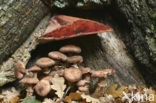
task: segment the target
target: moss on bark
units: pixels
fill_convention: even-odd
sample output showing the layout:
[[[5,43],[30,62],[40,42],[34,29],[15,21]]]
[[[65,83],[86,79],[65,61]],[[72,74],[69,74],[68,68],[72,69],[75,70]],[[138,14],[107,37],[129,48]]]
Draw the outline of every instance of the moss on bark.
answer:
[[[10,56],[25,40],[37,25],[40,21],[48,12],[48,8],[39,0],[1,0],[0,3],[0,64]]]

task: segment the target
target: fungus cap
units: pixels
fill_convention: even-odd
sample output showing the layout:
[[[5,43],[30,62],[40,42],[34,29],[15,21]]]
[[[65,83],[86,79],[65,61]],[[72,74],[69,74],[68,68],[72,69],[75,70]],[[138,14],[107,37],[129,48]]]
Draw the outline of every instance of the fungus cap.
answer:
[[[63,15],[56,15],[54,16],[53,16],[49,23],[49,24],[46,30],[45,31],[45,35],[43,35],[38,39],[40,43],[43,43],[51,41],[58,40],[66,39],[80,36],[91,35],[91,34],[95,35],[95,34],[104,32],[113,31],[112,28],[109,27],[105,25],[95,21],[91,20],[85,19],[74,17]]]
[[[45,76],[47,77],[43,77],[42,80],[46,80],[50,82],[52,77],[53,76]]]
[[[77,86],[79,87],[82,86],[86,86],[84,85],[90,82],[86,80],[81,80],[77,82]]]
[[[35,65],[36,66],[32,66],[32,67],[28,69],[28,72],[37,72],[43,70],[41,68]]]
[[[51,66],[55,65],[55,61],[51,59],[46,57],[43,57],[41,58],[36,61],[36,65],[42,68],[50,67]]]
[[[23,74],[27,73],[26,72],[25,66],[23,62],[22,61],[18,61],[16,65],[15,64],[14,72],[15,76],[19,79],[23,78]]]
[[[60,52],[65,53],[81,53],[81,48],[77,46],[73,45],[66,45],[62,47],[59,49]]]
[[[72,82],[76,82],[80,80],[81,80],[82,76],[82,72],[77,68],[71,68],[73,67],[69,68],[66,68],[64,71],[64,76],[67,81]]]
[[[19,83],[26,84],[34,84],[38,83],[39,80],[36,78],[25,77],[24,79],[23,77],[23,79],[19,81]]]
[[[80,66],[79,68],[82,72],[82,74],[86,74],[91,72],[91,68],[87,67]]]
[[[111,69],[105,69],[103,70],[96,70],[98,71],[92,70],[91,73],[91,77],[96,78],[96,77],[99,78],[105,78],[109,75],[111,75],[115,74],[115,70]]]
[[[22,61],[18,61],[15,67],[15,71],[16,70],[22,73],[26,73],[26,71],[24,63]]]
[[[82,63],[83,61],[83,57],[81,56],[72,56],[67,58],[67,63],[77,64],[78,63]]]
[[[48,56],[53,59],[62,61],[66,61],[67,60],[67,56],[64,54],[58,51],[53,51],[49,53],[48,52]]]
[[[81,92],[89,92],[89,88],[81,86],[82,87],[78,87],[78,90]]]
[[[48,80],[42,80],[38,82],[35,87],[35,91],[36,91],[38,95],[43,96],[49,95],[47,94],[51,91],[51,87],[50,84]]]
[[[17,79],[22,79],[24,76],[22,73],[14,71],[14,73]]]

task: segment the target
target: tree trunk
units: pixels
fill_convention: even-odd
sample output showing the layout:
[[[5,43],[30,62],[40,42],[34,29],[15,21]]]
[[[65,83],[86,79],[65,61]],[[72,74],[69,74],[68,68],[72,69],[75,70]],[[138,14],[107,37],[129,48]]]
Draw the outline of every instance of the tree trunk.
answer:
[[[0,64],[2,64],[2,61],[6,60],[26,39],[29,35],[34,29],[42,18],[48,13],[48,8],[39,0],[1,0],[0,3]]]
[[[155,79],[156,65],[156,26],[153,21],[152,16],[155,12],[156,14],[156,0],[114,0],[116,1],[112,2],[112,7],[115,11],[112,13],[115,20],[118,21],[117,24],[122,27],[118,29],[122,32],[122,33],[121,37],[130,53],[132,54],[135,59],[135,60],[139,65],[140,63],[140,72],[144,77],[147,83],[151,85],[155,86],[156,80],[152,78],[154,77]]]
[[[119,25],[125,25],[127,28],[126,34],[122,35],[125,43],[129,50],[139,62],[147,67],[156,71],[155,65],[153,64],[156,64],[156,31],[152,21],[151,16],[154,11],[155,10],[150,7],[153,7],[152,4],[156,6],[156,0],[153,1],[153,2],[149,0],[115,0],[115,2],[113,2],[112,7],[117,10],[116,13],[113,13],[116,18],[123,23],[119,23]],[[118,15],[116,14],[119,13]]]
[[[27,67],[29,67],[34,64],[35,60],[41,57],[46,56],[52,50],[57,50],[60,46],[71,43],[79,46],[83,49],[82,56],[84,57],[84,61],[83,65],[88,66],[94,69],[112,68],[116,70],[116,75],[108,80],[109,85],[116,83],[121,85],[136,84],[145,84],[145,82],[151,85],[155,85],[152,73],[149,71],[154,71],[156,70],[155,66],[156,62],[156,30],[154,25],[150,16],[154,12],[153,5],[150,0],[112,0],[112,2],[109,2],[107,6],[102,9],[98,10],[84,10],[84,8],[80,8],[79,10],[73,9],[71,10],[67,9],[59,11],[52,11],[58,13],[65,14],[78,17],[86,18],[98,21],[110,26],[114,29],[114,32],[103,33],[96,35],[75,38],[61,41],[57,41],[43,45],[39,45],[37,49],[31,53],[31,57],[27,58],[26,63],[29,60]],[[0,73],[8,71],[5,66],[10,62],[7,62],[2,65],[3,69]],[[13,56],[12,59],[15,59],[10,68],[11,72],[14,64],[18,56]],[[24,58],[25,54],[24,53],[19,57]],[[7,79],[7,81],[3,82],[2,85],[10,81]],[[11,77],[13,82],[16,78]],[[93,85],[95,80],[94,79],[91,85]],[[5,78],[3,77],[7,78],[7,76],[5,76],[0,78]],[[30,48],[27,43],[27,48]],[[29,52],[33,50],[29,49]],[[50,19],[46,19],[46,21]],[[95,0],[90,0],[93,1]],[[156,1],[151,1],[154,2]],[[36,47],[36,42],[35,45]],[[19,49],[22,50],[24,49]]]

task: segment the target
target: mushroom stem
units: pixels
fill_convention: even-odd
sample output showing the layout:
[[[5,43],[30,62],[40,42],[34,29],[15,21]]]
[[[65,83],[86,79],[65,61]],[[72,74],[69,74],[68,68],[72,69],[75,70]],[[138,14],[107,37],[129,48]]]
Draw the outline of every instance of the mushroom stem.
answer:
[[[34,78],[37,78],[37,72],[34,72]]]
[[[26,97],[30,98],[30,96],[31,98],[33,94],[33,90],[32,85],[25,85],[27,86],[27,90],[26,88],[27,93]]]
[[[76,68],[80,68],[78,66],[78,64],[73,64],[72,67]]]

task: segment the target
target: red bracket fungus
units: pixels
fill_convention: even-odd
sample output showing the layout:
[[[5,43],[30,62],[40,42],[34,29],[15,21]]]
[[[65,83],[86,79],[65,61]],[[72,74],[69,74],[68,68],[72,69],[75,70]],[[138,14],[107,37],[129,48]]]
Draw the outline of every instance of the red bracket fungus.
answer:
[[[62,15],[55,15],[51,20],[45,32],[45,35],[44,35],[39,38],[39,42],[42,43],[50,41],[57,40],[65,39],[79,36],[94,34],[102,32],[105,32],[112,31],[112,28],[109,27],[105,25],[98,22],[86,19],[85,19],[74,17]]]

